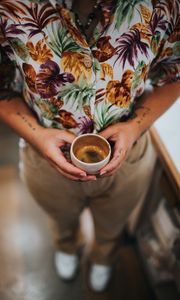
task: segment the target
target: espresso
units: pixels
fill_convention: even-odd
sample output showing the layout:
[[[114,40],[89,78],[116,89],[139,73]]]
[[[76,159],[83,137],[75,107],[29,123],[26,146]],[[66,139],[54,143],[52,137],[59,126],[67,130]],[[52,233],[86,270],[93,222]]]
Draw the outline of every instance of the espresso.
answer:
[[[96,163],[101,161],[105,159],[107,155],[105,151],[101,148],[95,145],[84,145],[84,146],[78,149],[77,150],[75,154],[77,158],[81,161],[85,163]]]

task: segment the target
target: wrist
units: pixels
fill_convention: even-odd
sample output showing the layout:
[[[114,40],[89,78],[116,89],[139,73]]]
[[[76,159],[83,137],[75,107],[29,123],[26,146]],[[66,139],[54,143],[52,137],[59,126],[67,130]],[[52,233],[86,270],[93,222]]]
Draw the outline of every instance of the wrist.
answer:
[[[141,135],[142,135],[145,130],[145,127],[141,125],[143,124],[139,123],[137,119],[136,118],[132,120],[131,119],[126,121],[126,123],[130,129],[130,130],[133,134],[134,141],[138,140]]]

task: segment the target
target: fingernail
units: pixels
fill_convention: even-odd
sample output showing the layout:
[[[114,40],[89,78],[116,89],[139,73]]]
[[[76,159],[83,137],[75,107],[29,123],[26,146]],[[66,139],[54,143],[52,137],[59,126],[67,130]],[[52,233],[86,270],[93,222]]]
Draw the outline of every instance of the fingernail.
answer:
[[[101,171],[100,174],[101,176],[107,173],[107,171]]]
[[[80,173],[81,178],[82,177],[86,177],[86,173]]]

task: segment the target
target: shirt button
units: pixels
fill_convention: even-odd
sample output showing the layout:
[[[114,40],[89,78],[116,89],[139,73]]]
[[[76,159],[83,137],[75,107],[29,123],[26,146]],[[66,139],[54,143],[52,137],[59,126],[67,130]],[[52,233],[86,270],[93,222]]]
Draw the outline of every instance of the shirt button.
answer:
[[[91,68],[93,63],[92,64],[92,60],[89,56],[85,56],[83,59],[83,64],[84,64],[86,68]]]

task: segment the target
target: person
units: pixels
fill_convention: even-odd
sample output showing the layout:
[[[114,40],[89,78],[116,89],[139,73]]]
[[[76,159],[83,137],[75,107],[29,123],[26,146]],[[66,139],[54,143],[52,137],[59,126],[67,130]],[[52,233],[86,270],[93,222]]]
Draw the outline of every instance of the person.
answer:
[[[57,246],[55,257],[55,263],[58,274],[66,280],[74,277],[78,267],[79,231],[79,216],[83,209],[88,206],[92,213],[95,231],[95,238],[89,257],[91,264],[89,279],[91,288],[100,292],[107,286],[116,254],[118,239],[130,214],[140,199],[146,192],[153,173],[155,157],[149,131],[152,125],[176,100],[180,94],[180,75],[179,24],[180,4],[179,0],[137,0],[132,2],[119,0],[92,1],[72,0],[36,0],[0,1],[0,101],[0,119],[13,128],[24,141],[20,151],[23,167],[21,171],[28,187],[37,202],[46,212],[53,222],[56,233],[55,241]],[[76,136],[93,132],[97,133],[114,143],[112,160],[100,171],[98,176],[87,174],[73,165],[66,157],[65,152]]]

